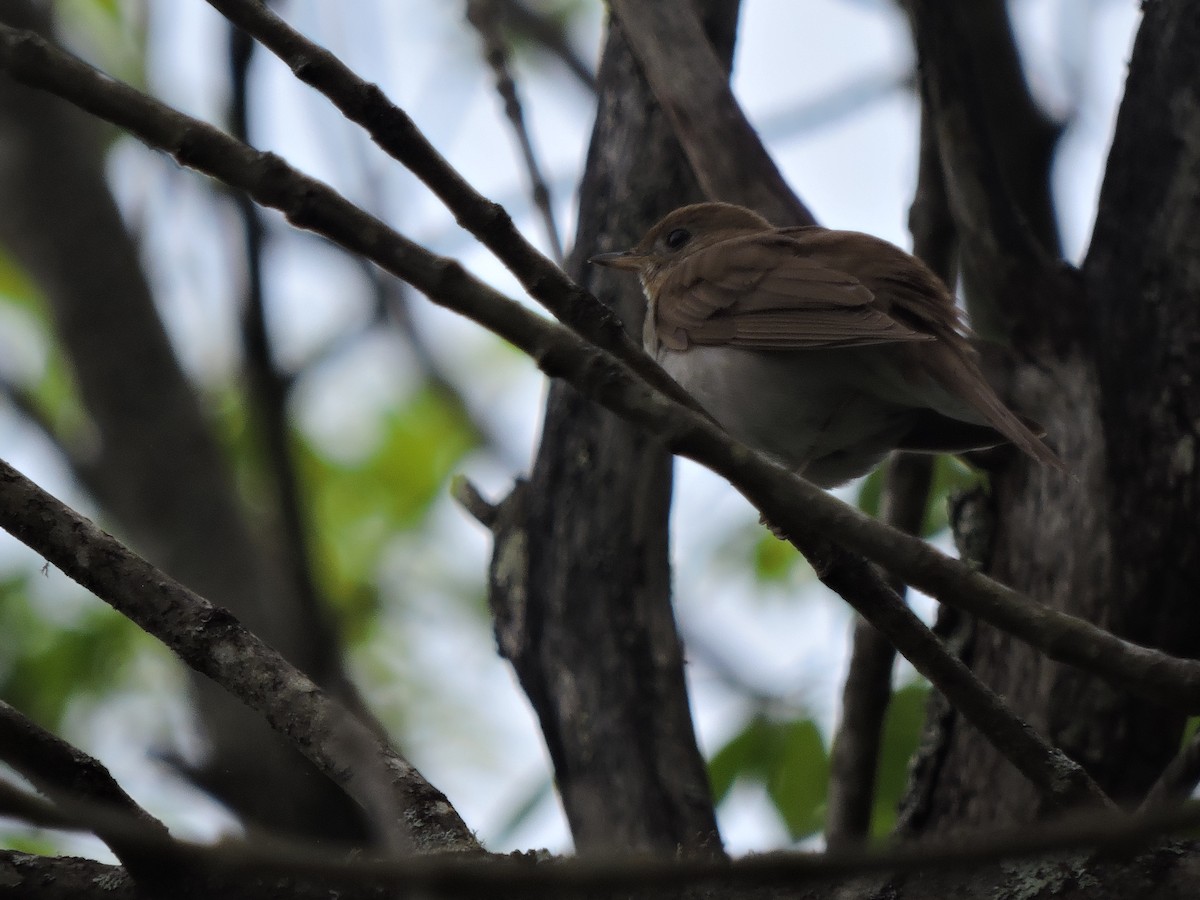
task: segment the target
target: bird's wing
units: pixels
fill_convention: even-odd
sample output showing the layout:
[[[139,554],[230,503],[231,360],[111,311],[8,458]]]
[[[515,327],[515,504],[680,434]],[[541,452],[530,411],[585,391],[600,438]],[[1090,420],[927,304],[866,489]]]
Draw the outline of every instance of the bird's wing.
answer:
[[[707,247],[682,260],[667,273],[656,292],[656,332],[665,346],[681,350],[693,344],[720,344],[763,349],[842,347],[903,341],[929,340],[933,337],[896,320],[877,304],[873,293],[858,278],[802,253],[798,242],[781,234],[742,236]]]

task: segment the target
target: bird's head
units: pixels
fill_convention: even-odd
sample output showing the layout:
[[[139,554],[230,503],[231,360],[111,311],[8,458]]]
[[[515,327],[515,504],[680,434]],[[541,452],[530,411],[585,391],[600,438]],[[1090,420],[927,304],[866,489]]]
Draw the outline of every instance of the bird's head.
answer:
[[[589,262],[609,267],[637,272],[644,286],[650,285],[664,269],[700,250],[733,237],[770,231],[773,227],[764,218],[748,208],[726,203],[709,202],[682,207],[673,211],[649,229],[639,242],[631,249],[599,254],[590,258]]]

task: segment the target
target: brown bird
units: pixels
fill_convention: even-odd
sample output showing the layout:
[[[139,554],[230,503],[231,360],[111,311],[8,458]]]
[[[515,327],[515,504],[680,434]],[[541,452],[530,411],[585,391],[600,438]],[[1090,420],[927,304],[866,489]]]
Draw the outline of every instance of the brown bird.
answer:
[[[983,378],[954,297],[941,280],[918,259],[887,242],[865,234],[813,226],[776,228],[750,209],[723,203],[702,203],[677,209],[655,224],[633,249],[592,257],[594,263],[638,272],[648,303],[643,333],[646,349],[734,437],[772,455],[819,486],[832,487],[872,470],[892,449],[955,453],[1011,442],[1035,460],[1062,469],[1061,461],[1018,416],[1008,409]]]

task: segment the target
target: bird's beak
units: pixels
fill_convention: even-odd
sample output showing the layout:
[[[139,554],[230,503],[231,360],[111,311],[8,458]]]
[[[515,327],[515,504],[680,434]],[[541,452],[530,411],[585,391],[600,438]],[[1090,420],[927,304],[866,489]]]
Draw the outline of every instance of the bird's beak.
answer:
[[[593,256],[587,261],[590,263],[623,270],[637,271],[645,258],[631,250],[602,253]]]

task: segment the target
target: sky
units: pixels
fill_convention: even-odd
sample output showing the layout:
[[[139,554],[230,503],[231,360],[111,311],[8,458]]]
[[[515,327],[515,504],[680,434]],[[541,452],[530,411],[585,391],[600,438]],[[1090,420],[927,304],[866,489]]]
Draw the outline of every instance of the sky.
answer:
[[[405,710],[405,751],[492,849],[570,847],[565,822],[548,788],[546,755],[529,708],[480,617],[455,599],[482,586],[490,549],[488,536],[447,498],[437,504],[426,532],[396,542],[381,565],[380,584],[409,586],[384,612],[378,637],[355,651],[351,666],[379,686],[370,697],[380,710]],[[744,0],[734,72],[734,90],[786,177],[824,225],[870,232],[907,247],[906,218],[916,172],[917,106],[902,84],[913,64],[905,23],[884,0]],[[688,672],[700,743],[710,753],[744,724],[749,707],[719,670],[814,716],[828,734],[834,725],[851,619],[842,604],[800,576],[763,587],[747,564],[757,537],[757,514],[722,481],[693,464],[679,464],[673,552],[678,616],[695,661]],[[383,88],[480,191],[505,204],[528,237],[545,249],[540,223],[530,209],[517,150],[459,4],[440,0],[289,0],[285,17]],[[124,214],[145,238],[145,258],[162,313],[182,360],[199,384],[216,385],[235,366],[237,231],[228,209],[214,208],[206,185],[140,145],[125,140],[114,151],[109,171]],[[1138,13],[1134,0],[1013,0],[1014,18],[1030,83],[1052,114],[1071,117],[1054,173],[1068,258],[1078,262],[1086,244]],[[273,58],[260,52],[252,69],[253,142],[332,185],[434,251],[452,256],[513,297],[523,296],[510,274],[458,228],[441,204]],[[427,303],[416,304],[417,325],[476,411],[502,439],[498,453],[469,457],[462,470],[490,496],[500,497],[527,468],[536,443],[545,385],[532,364],[503,351],[475,326]],[[338,252],[274,220],[268,261],[270,330],[283,363],[299,366],[366,322],[370,312],[361,271]],[[186,734],[186,715],[176,699],[179,675],[151,654],[137,676],[160,689],[78,712],[68,735],[107,762],[130,790],[184,833],[210,837],[228,823],[218,810],[176,784],[125,736],[140,731]],[[369,340],[323,362],[299,385],[292,409],[305,433],[332,455],[353,460],[376,441],[378,415],[416,389],[418,372],[393,341]],[[150,0],[147,81],[152,93],[191,114],[219,123],[226,103],[224,22],[201,0]],[[520,57],[515,68],[535,146],[552,189],[557,218],[569,245],[579,179],[595,109],[593,98],[556,64]],[[759,789],[743,786],[722,807],[719,820],[728,848],[737,853],[786,845],[787,834]],[[89,508],[44,444],[0,403],[0,454],[65,499]],[[601,3],[582,2],[573,42],[584,59],[597,60],[604,23]],[[35,353],[18,326],[0,317],[0,351]],[[35,563],[0,536],[0,566]],[[534,812],[514,830],[505,829],[515,810],[534,797]],[[830,96],[854,100],[831,109]]]

